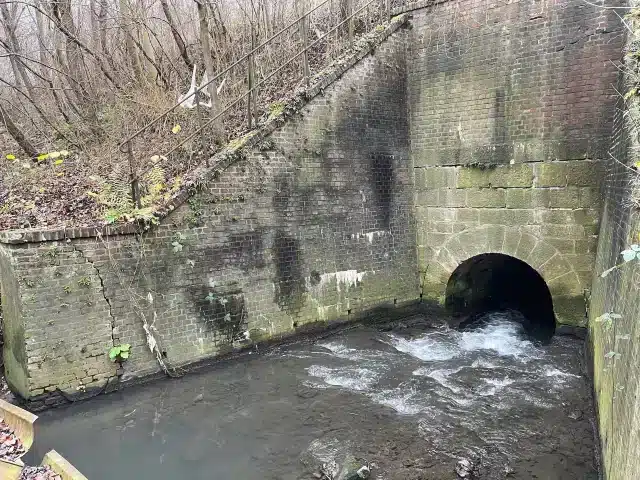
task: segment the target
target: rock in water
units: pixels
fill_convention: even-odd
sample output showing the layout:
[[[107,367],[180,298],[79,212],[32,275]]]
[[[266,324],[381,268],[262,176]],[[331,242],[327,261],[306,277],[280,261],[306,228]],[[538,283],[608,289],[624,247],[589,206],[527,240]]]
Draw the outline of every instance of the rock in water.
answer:
[[[368,479],[370,475],[370,471],[369,467],[363,464],[363,462],[356,460],[353,456],[349,455],[344,461],[340,472],[336,478],[339,480],[357,480]]]
[[[476,465],[470,460],[466,458],[462,458],[456,463],[455,471],[459,478],[468,479],[473,478],[474,473]]]
[[[364,465],[354,472],[347,473],[347,476],[343,478],[345,479],[343,480],[361,480],[364,478],[368,478],[371,474],[371,470],[365,465]]]
[[[320,478],[334,480],[359,480],[368,479],[371,474],[369,466],[363,461],[358,460],[349,451],[349,444],[334,438],[330,439],[317,439],[313,441],[301,456],[300,460],[313,474],[317,479],[316,473],[320,475]]]

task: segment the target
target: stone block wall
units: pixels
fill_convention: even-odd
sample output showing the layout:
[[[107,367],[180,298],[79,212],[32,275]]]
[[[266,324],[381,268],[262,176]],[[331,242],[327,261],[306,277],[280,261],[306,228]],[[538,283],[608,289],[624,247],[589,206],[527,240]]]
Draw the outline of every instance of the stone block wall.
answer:
[[[515,255],[538,270],[551,288],[558,320],[564,323],[585,324],[584,296],[590,289],[601,205],[599,182],[611,131],[611,119],[614,111],[616,70],[610,61],[619,59],[624,36],[615,13],[577,1],[501,2],[482,0],[462,0],[440,3],[414,11],[408,47],[408,75],[411,157],[414,172],[419,261],[425,297],[443,299],[446,282],[457,265],[472,255],[491,252]],[[497,238],[487,244],[486,236],[473,234],[482,225],[481,231]]]
[[[111,384],[157,372],[160,366],[148,348],[145,327],[158,339],[162,358],[171,368],[202,360],[263,340],[277,338],[316,325],[354,318],[374,308],[399,306],[418,299],[419,293],[410,169],[406,93],[406,32],[397,21],[373,55],[360,55],[346,73],[267,138],[241,154],[210,183],[163,219],[160,225],[145,233],[78,238],[92,233],[81,229],[47,233],[39,243],[37,234],[6,235],[1,257],[3,298],[15,298],[16,311],[10,314],[10,341],[5,351],[10,385],[35,406],[98,392]],[[110,346],[131,343],[131,357],[120,366],[110,362],[107,356]]]

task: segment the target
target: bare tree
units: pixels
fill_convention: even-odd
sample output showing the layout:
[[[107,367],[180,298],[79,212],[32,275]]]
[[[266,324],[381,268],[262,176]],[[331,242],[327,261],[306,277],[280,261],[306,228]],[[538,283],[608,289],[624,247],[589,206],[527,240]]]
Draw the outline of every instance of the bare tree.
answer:
[[[209,84],[207,90],[211,100],[211,112],[214,118],[220,110],[220,105],[217,92],[217,83],[214,79],[216,75],[209,39],[209,25],[208,21],[207,10],[201,0],[195,0],[197,8],[199,20],[199,34],[203,60],[207,76],[209,80]],[[221,119],[217,119],[213,123],[214,136],[216,141],[220,142],[224,140],[224,129],[222,126]]]
[[[28,156],[33,158],[38,155],[38,151],[31,142],[21,130],[14,122],[0,103],[0,120],[5,126],[8,132],[20,147]]]
[[[19,4],[12,4],[11,8],[5,3],[0,3],[0,20],[7,37],[2,40],[2,45],[10,55],[9,59],[13,70],[14,76],[17,82],[22,82],[26,88],[31,98],[35,98],[34,89],[23,62],[17,55],[22,54],[21,48],[16,35]]]
[[[187,50],[186,46],[182,37],[177,27],[168,5],[167,0],[159,0],[164,14],[181,57],[185,63],[186,67],[190,70],[194,69],[193,68],[193,62],[189,56]]]

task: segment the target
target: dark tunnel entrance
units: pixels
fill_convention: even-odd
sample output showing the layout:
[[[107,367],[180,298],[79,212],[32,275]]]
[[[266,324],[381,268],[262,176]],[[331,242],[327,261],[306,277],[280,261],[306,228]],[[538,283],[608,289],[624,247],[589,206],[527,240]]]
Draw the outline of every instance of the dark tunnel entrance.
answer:
[[[504,254],[488,253],[472,257],[460,264],[452,274],[447,283],[445,305],[449,313],[460,322],[460,328],[476,323],[483,314],[493,311],[516,310],[522,315],[521,321],[526,332],[539,340],[548,341],[555,333],[555,319],[551,294],[543,278],[528,264],[516,258]]]

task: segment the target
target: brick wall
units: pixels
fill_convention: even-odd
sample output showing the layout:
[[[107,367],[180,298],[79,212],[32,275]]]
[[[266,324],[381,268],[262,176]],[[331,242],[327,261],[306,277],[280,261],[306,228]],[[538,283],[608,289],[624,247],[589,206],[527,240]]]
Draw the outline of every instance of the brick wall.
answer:
[[[2,259],[14,269],[2,268],[3,299],[9,292],[11,280],[19,279],[20,312],[8,318],[25,326],[24,332],[16,332],[15,351],[22,349],[24,371],[7,372],[13,387],[35,404],[101,391],[108,380],[120,375],[122,381],[159,371],[158,363],[149,351],[143,327],[145,320],[158,338],[163,359],[174,368],[237,348],[335,320],[353,318],[375,307],[401,305],[419,297],[410,169],[406,93],[406,30],[399,30],[310,103],[296,116],[242,156],[204,189],[176,209],[157,227],[142,235],[121,235],[65,241],[4,245]],[[110,346],[131,343],[132,355],[119,372],[106,356]],[[5,359],[15,350],[12,345],[5,354]],[[47,395],[52,390],[62,396]]]
[[[408,49],[408,78],[411,155],[415,178],[420,268],[424,275],[425,295],[442,300],[447,279],[456,265],[470,256],[490,250],[517,256],[538,270],[550,286],[555,298],[556,313],[560,322],[585,324],[583,294],[590,289],[601,204],[598,182],[609,141],[615,98],[616,69],[611,61],[620,58],[623,35],[616,12],[591,6],[581,1],[514,1],[458,0],[414,11]],[[481,226],[481,235],[467,233]]]
[[[598,184],[613,105],[611,86],[617,72],[609,60],[618,58],[623,38],[614,13],[579,2],[488,2],[455,0],[412,11],[411,29],[402,29],[406,16],[388,28],[378,41],[369,41],[325,77],[335,81],[314,89],[315,96],[303,109],[268,135],[245,138],[247,145],[218,169],[207,170],[202,182],[206,187],[182,203],[149,232],[89,237],[82,232],[2,233],[1,280],[9,338],[5,354],[10,384],[35,405],[93,394],[120,382],[157,372],[160,366],[147,347],[144,326],[159,340],[161,358],[174,368],[261,341],[340,319],[348,319],[379,306],[404,304],[422,296],[441,300],[450,274],[464,260],[479,253],[500,252],[520,258],[538,270],[550,287],[560,322],[584,323],[584,296],[590,288],[600,212]],[[131,358],[121,366],[107,360],[110,346],[131,343]]]
[[[604,476],[608,480],[618,480],[640,477],[640,418],[637,413],[640,406],[640,376],[638,370],[640,363],[640,345],[638,341],[638,319],[640,315],[640,303],[638,299],[638,286],[640,282],[640,268],[635,260],[601,278],[601,273],[622,262],[621,252],[633,244],[639,244],[640,218],[637,206],[630,198],[639,198],[638,173],[629,168],[638,161],[638,122],[640,118],[640,108],[637,98],[625,102],[619,98],[616,110],[610,157],[605,165],[603,180],[604,206],[598,244],[598,248],[589,315],[589,331],[594,381]],[[622,74],[617,89],[624,93],[629,87],[629,78]],[[628,48],[638,51],[637,37],[629,39]],[[628,60],[622,70],[638,68],[633,61]],[[612,320],[602,319],[605,314],[613,314]],[[630,80],[635,83],[635,72]],[[630,2],[635,7],[639,2]]]

